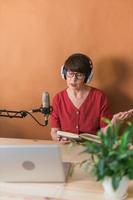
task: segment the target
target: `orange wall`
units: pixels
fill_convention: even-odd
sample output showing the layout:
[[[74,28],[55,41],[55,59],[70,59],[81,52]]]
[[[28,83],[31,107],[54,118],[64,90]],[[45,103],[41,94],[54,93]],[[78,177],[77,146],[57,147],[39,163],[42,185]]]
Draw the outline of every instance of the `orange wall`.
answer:
[[[94,65],[94,70],[95,74],[92,83],[93,86],[101,88],[106,92],[110,99],[113,112],[131,108],[133,105],[133,91],[132,93],[133,84],[133,14],[132,10],[133,6],[133,1],[128,0],[124,1],[120,0],[113,0],[109,1],[105,0],[55,0],[0,0],[0,95],[0,109],[17,110],[29,110],[40,106],[41,102],[41,95],[43,91],[48,91],[52,98],[54,94],[65,87],[65,82],[60,77],[60,68],[67,56],[75,52],[82,52],[89,55],[93,59]],[[23,119],[18,119],[0,118],[0,137],[35,138],[46,139],[50,138],[49,131],[51,127],[41,127],[29,116]],[[44,121],[43,115],[36,114],[35,116],[42,122]]]

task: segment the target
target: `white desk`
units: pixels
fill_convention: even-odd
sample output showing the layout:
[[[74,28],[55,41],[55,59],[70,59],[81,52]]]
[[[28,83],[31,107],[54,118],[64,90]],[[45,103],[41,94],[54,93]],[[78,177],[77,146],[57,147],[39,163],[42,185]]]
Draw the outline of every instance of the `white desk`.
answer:
[[[86,173],[81,170],[82,169],[76,168],[74,173],[73,176],[69,178],[67,183],[49,183],[51,184],[45,183],[6,183],[0,182],[0,200],[10,200],[14,199],[21,200],[41,200],[50,199],[45,197],[57,198],[55,199],[57,200],[103,200],[103,191],[102,186],[100,182],[96,182],[93,177],[89,174],[84,174]],[[73,161],[75,162],[83,160],[85,157],[85,155],[79,156],[80,149],[77,150],[77,148],[73,149],[68,149],[68,145],[64,145],[60,148],[62,149],[63,160],[66,161]],[[54,143],[51,141],[34,140],[14,139],[0,138],[0,144],[24,144],[29,143],[27,144],[40,143]],[[133,181],[130,181],[129,186],[128,196],[127,200],[133,200]]]

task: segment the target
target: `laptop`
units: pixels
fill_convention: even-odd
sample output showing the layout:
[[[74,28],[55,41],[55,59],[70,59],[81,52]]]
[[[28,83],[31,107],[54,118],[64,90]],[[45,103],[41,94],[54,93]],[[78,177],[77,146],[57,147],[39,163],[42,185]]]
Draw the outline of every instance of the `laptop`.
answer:
[[[59,182],[66,182],[68,176],[71,163],[63,163],[61,157],[60,146],[57,144],[34,144],[36,145],[28,144],[30,145],[25,144],[27,145],[1,145],[0,148],[0,181],[5,182]]]

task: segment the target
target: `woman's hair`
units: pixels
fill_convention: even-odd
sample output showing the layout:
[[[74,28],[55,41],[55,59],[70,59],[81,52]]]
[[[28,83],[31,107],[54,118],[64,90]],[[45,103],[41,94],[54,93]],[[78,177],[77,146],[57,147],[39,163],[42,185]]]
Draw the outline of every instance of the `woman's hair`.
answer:
[[[69,70],[82,73],[85,75],[85,79],[84,82],[86,82],[88,78],[91,73],[93,66],[91,59],[87,56],[83,54],[79,53],[75,53],[68,57],[64,64],[64,75],[66,79],[66,72]]]

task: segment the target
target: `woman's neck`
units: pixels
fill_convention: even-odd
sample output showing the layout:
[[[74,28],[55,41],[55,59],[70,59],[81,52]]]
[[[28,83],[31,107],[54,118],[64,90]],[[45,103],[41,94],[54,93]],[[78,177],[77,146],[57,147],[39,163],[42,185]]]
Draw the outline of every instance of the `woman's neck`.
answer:
[[[78,90],[76,88],[76,90],[69,88],[67,88],[67,92],[70,96],[71,95],[76,98],[79,99],[83,98],[86,93],[89,93],[90,89],[90,87],[86,86],[84,86]]]
[[[85,87],[80,90],[74,90],[70,88],[67,89],[67,93],[69,98],[73,104],[78,110],[83,103],[89,94],[90,90],[90,87]]]

